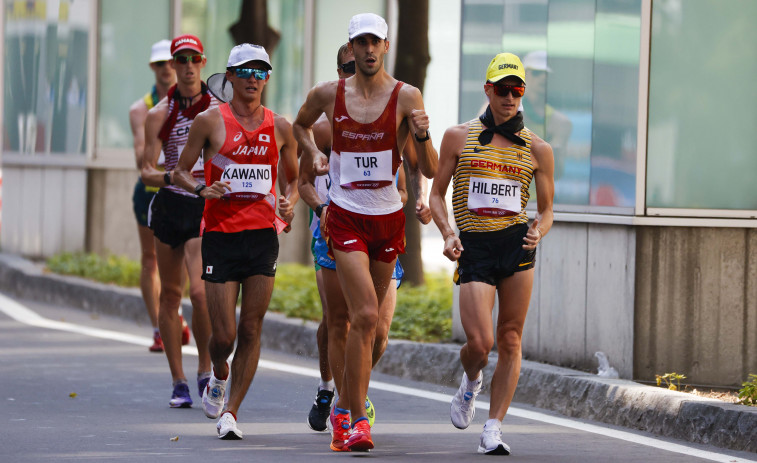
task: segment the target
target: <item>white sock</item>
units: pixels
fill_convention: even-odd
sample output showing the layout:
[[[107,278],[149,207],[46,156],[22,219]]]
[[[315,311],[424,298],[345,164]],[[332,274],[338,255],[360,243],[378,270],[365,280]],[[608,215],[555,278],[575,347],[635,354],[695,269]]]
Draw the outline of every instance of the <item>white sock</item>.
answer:
[[[485,424],[484,426],[484,430],[489,430],[496,429],[497,431],[501,431],[501,421],[496,419],[488,419]]]
[[[468,378],[467,373],[464,373],[464,378],[466,386],[466,390],[471,391],[471,392],[475,390],[479,387],[482,382],[483,378],[482,372],[480,372],[476,380],[472,381]]]
[[[156,327],[153,329],[154,333],[155,334],[159,334],[159,329],[160,328]]]
[[[335,384],[333,380],[327,381],[329,382],[324,382],[321,378],[319,385],[319,391],[322,390],[327,390],[333,392],[335,388]]]

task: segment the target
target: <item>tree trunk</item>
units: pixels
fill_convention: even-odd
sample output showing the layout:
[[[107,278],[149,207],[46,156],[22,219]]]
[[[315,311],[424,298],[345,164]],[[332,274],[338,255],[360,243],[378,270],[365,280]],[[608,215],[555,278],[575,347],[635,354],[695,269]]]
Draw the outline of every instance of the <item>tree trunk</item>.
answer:
[[[423,91],[426,74],[427,66],[430,61],[428,34],[429,4],[428,0],[398,0],[399,9],[398,30],[395,48],[397,52],[396,59],[394,77]],[[404,210],[406,218],[405,234],[406,238],[406,254],[399,256],[405,272],[404,281],[412,285],[420,285],[424,283],[424,277],[421,252],[421,225],[415,215],[415,207],[416,199],[410,184],[410,177],[406,175],[408,186],[408,200]]]
[[[267,0],[242,0],[240,15],[238,22],[229,27],[229,31],[233,39],[235,44],[250,43],[263,46],[271,58],[280,38],[280,33],[268,25],[267,16]],[[261,95],[261,103],[265,103],[265,95]]]

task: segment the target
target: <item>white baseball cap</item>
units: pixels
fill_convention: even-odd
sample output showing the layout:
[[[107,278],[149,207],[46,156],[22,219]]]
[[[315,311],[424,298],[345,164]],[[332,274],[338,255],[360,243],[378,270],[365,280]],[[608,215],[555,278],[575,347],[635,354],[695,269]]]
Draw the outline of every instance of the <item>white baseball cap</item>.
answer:
[[[358,14],[352,17],[349,24],[349,40],[351,40],[358,36],[366,34],[371,34],[382,40],[385,40],[387,36],[388,28],[386,21],[381,17],[372,13],[365,13],[361,14]]]
[[[272,67],[269,56],[263,46],[247,43],[243,43],[232,48],[227,64],[227,68],[232,68],[251,61],[260,61],[266,64],[270,71]]]
[[[171,41],[166,39],[159,41],[152,45],[150,59],[149,64],[161,61],[167,61],[172,59],[172,56],[170,52]]]
[[[547,62],[547,52],[544,50],[537,50],[529,53],[525,56],[523,60],[523,64],[524,68],[538,71],[542,71],[551,72],[551,68],[548,67]]]

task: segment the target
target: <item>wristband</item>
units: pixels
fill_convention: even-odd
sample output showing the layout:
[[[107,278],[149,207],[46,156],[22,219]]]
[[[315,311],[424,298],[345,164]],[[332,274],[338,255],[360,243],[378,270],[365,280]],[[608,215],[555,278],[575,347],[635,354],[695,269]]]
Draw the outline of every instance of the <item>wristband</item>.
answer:
[[[314,209],[314,211],[317,217],[320,219],[322,214],[323,208],[328,206],[328,205],[324,203],[322,204],[321,204]]]
[[[414,136],[416,140],[418,143],[422,143],[428,141],[430,138],[430,133],[427,129],[425,137],[422,138],[418,137],[417,133],[414,134]]]
[[[206,185],[199,183],[201,184],[196,185],[194,189],[194,193],[198,196],[202,196],[200,194],[206,187]]]
[[[166,185],[172,185],[171,179],[170,172],[165,172],[163,178]]]

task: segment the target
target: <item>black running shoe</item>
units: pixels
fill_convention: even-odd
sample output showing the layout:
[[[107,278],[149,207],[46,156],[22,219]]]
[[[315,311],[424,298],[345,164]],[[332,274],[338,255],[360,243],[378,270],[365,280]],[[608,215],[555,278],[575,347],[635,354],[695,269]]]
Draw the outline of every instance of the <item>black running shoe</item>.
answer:
[[[332,402],[334,397],[334,392],[326,390],[319,390],[309,413],[307,423],[312,430],[321,432],[326,430]]]

